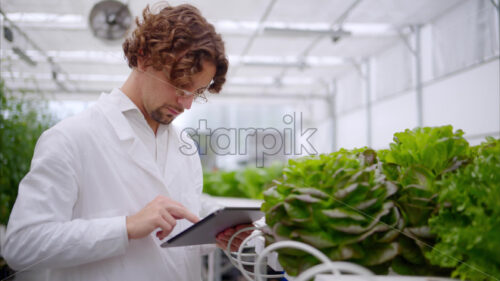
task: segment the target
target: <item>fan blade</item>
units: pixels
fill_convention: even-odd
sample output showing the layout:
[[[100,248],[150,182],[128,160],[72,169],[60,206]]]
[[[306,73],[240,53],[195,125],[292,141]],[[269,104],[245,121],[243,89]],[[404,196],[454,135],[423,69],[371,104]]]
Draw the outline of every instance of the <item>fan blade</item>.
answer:
[[[113,25],[109,25],[106,31],[107,31],[106,36],[107,39],[111,39],[111,40],[115,39],[115,37],[113,31]]]

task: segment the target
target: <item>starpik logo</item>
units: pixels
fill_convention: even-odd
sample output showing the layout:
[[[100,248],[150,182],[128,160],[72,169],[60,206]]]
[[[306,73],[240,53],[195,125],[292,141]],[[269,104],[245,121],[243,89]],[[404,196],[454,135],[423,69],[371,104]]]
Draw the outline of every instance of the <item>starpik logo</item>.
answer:
[[[208,126],[208,120],[200,118],[197,129],[189,127],[182,130],[180,151],[185,155],[191,155],[198,153],[201,155],[206,155],[211,151],[216,155],[222,156],[229,155],[247,155],[251,159],[255,159],[257,167],[264,167],[264,158],[281,155],[290,156],[299,156],[305,153],[310,154],[317,154],[316,150],[309,140],[317,130],[316,128],[303,128],[302,112],[299,114],[293,113],[291,114],[285,114],[282,119],[284,125],[281,130],[272,127],[262,128],[249,127],[245,128],[231,128],[221,127],[213,129]]]

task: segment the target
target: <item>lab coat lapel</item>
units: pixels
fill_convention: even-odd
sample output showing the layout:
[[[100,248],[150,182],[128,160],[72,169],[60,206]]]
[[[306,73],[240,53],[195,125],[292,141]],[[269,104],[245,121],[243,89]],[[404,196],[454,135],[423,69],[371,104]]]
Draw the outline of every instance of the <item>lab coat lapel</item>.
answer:
[[[180,170],[179,170],[184,162],[185,161],[180,161],[182,156],[183,156],[180,151],[180,145],[179,136],[177,131],[172,125],[168,125],[168,135],[167,154],[165,168],[163,172],[164,177],[166,186],[169,187],[176,176]]]
[[[163,177],[157,165],[152,160],[145,147],[134,133],[130,125],[122,113],[107,94],[102,94],[97,103],[98,106],[104,114],[118,136],[120,143],[130,156],[133,161],[141,168],[151,175],[154,179],[160,183],[162,194],[170,197]]]

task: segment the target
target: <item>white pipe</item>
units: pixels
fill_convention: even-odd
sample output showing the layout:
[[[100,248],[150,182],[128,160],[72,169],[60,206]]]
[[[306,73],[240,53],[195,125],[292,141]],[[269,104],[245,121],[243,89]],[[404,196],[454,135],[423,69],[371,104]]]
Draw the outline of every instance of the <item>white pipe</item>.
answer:
[[[306,281],[320,273],[331,270],[332,266],[344,272],[349,273],[366,276],[366,281],[371,281],[375,280],[372,272],[365,268],[356,264],[345,262],[332,262],[326,263],[316,265],[308,269],[300,274],[294,281]]]
[[[249,271],[243,268],[242,264],[249,265],[253,265],[255,269],[256,262],[244,262],[240,259],[245,255],[250,256],[258,256],[255,254],[243,254],[242,252],[244,248],[246,243],[252,239],[258,236],[262,236],[262,232],[258,232],[254,233],[242,241],[238,250],[236,259],[230,255],[235,254],[230,251],[233,240],[241,233],[250,230],[261,230],[257,227],[248,227],[240,230],[233,234],[229,240],[226,250],[223,251],[227,256],[232,264],[240,270],[243,275],[248,281],[252,281],[254,279],[249,275],[254,275],[255,273]],[[279,274],[269,275],[265,274],[261,277],[272,278],[279,278],[284,276],[284,274]]]
[[[256,280],[263,281],[261,277],[262,277],[260,270],[260,266],[259,266],[262,262],[263,258],[271,252],[281,248],[296,248],[302,250],[311,254],[317,258],[322,262],[328,264],[330,269],[334,275],[339,275],[340,271],[336,267],[332,266],[332,264],[330,260],[327,256],[317,249],[311,246],[304,243],[293,241],[281,241],[272,244],[264,249],[260,254],[257,259],[255,267],[254,266]]]

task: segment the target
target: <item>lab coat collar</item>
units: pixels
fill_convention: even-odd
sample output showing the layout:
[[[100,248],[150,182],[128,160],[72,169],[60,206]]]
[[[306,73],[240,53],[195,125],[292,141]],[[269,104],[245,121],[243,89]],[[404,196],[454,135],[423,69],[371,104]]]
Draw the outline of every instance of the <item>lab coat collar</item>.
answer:
[[[138,109],[132,101],[123,93],[119,89],[115,88],[109,93],[102,93],[98,100],[97,104],[113,127],[118,137],[121,141],[132,140],[136,138],[130,125],[123,115],[120,113],[130,110]]]
[[[118,107],[121,112],[124,112],[128,111],[133,110],[140,112],[139,108],[135,105],[129,97],[118,88],[114,88],[109,95],[111,98],[115,100]]]
[[[129,97],[118,88],[114,88],[108,95],[107,100],[115,104],[119,110],[123,113],[130,111],[135,111],[141,118],[145,118],[142,113],[136,105],[132,101]],[[169,125],[159,124],[158,130],[166,129],[170,133],[172,126]],[[104,92],[101,96],[106,95]],[[146,120],[143,121],[147,124]],[[126,137],[131,137],[127,135]]]
[[[165,167],[165,171],[161,171],[147,151],[145,147],[140,141],[133,131],[130,125],[124,116],[122,112],[128,110],[138,109],[120,90],[114,89],[110,94],[102,93],[97,104],[110,123],[121,142],[134,161],[141,167],[161,182],[164,186],[168,196],[168,187],[177,173],[180,167],[178,161],[180,156],[180,144],[178,132],[172,125],[167,125],[168,131],[167,158]]]

